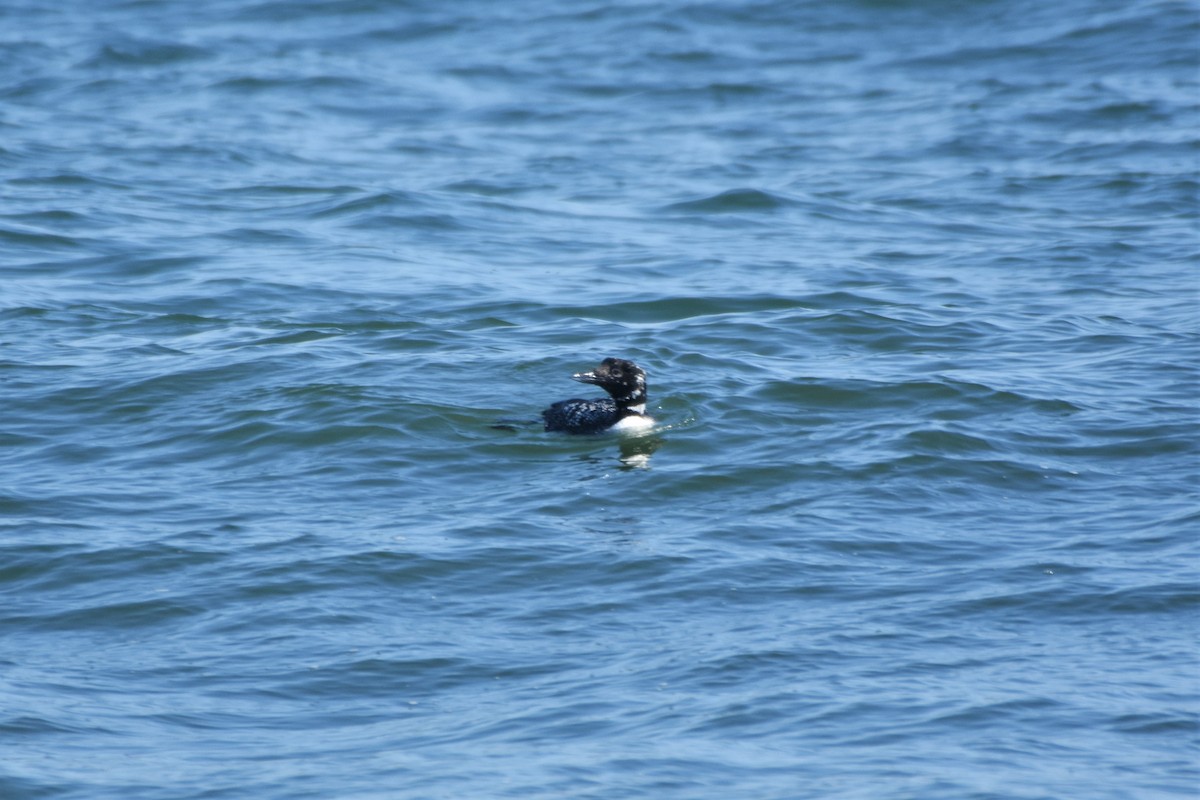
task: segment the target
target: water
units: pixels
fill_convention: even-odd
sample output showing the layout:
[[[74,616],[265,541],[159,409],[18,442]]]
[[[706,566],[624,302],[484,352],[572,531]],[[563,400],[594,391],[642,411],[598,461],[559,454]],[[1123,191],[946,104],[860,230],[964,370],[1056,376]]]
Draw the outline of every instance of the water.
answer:
[[[863,1],[842,3],[315,2],[99,2],[0,6],[0,549],[0,796],[7,798],[1182,798],[1198,792],[1197,558],[1199,14],[1193,3]],[[625,440],[491,427],[588,391],[568,378],[611,354],[636,360],[649,371],[654,434]]]

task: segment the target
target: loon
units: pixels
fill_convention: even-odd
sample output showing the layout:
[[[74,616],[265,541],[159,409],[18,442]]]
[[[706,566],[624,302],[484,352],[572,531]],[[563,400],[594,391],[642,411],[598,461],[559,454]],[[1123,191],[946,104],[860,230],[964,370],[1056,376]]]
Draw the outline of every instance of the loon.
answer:
[[[558,431],[576,434],[587,434],[609,431],[623,432],[648,429],[654,425],[653,420],[645,414],[646,396],[646,373],[631,361],[615,358],[607,358],[591,372],[573,374],[572,379],[602,387],[611,396],[595,400],[569,399],[555,403],[542,412],[546,431]]]

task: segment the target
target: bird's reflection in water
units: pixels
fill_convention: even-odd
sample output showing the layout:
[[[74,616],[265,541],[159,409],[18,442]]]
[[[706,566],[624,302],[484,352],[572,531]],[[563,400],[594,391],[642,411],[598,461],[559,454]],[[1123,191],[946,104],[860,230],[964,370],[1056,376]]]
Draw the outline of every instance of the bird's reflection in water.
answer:
[[[639,468],[645,469],[649,467],[650,456],[661,446],[663,440],[659,437],[654,435],[642,435],[638,436],[623,436],[620,441],[620,461],[623,466],[630,469]]]

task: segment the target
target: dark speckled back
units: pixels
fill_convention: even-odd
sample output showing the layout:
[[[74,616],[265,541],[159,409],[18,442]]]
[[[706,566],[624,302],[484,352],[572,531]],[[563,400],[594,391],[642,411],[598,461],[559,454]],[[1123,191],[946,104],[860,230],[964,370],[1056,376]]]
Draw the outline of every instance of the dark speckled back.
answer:
[[[616,404],[610,397],[595,400],[569,399],[555,403],[542,412],[546,431],[557,431],[573,433],[596,433],[611,427],[621,418]]]

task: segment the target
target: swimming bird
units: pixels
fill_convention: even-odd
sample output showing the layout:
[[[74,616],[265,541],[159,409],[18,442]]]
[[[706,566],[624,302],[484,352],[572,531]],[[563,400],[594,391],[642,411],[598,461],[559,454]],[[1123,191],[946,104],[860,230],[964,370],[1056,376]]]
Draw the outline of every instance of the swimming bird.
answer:
[[[609,397],[590,400],[570,399],[555,403],[542,412],[546,431],[558,431],[576,434],[589,434],[607,431],[624,432],[649,429],[655,422],[645,414],[646,398],[646,372],[631,361],[609,357],[592,371],[574,374],[571,378],[580,382],[599,386],[608,393]]]

